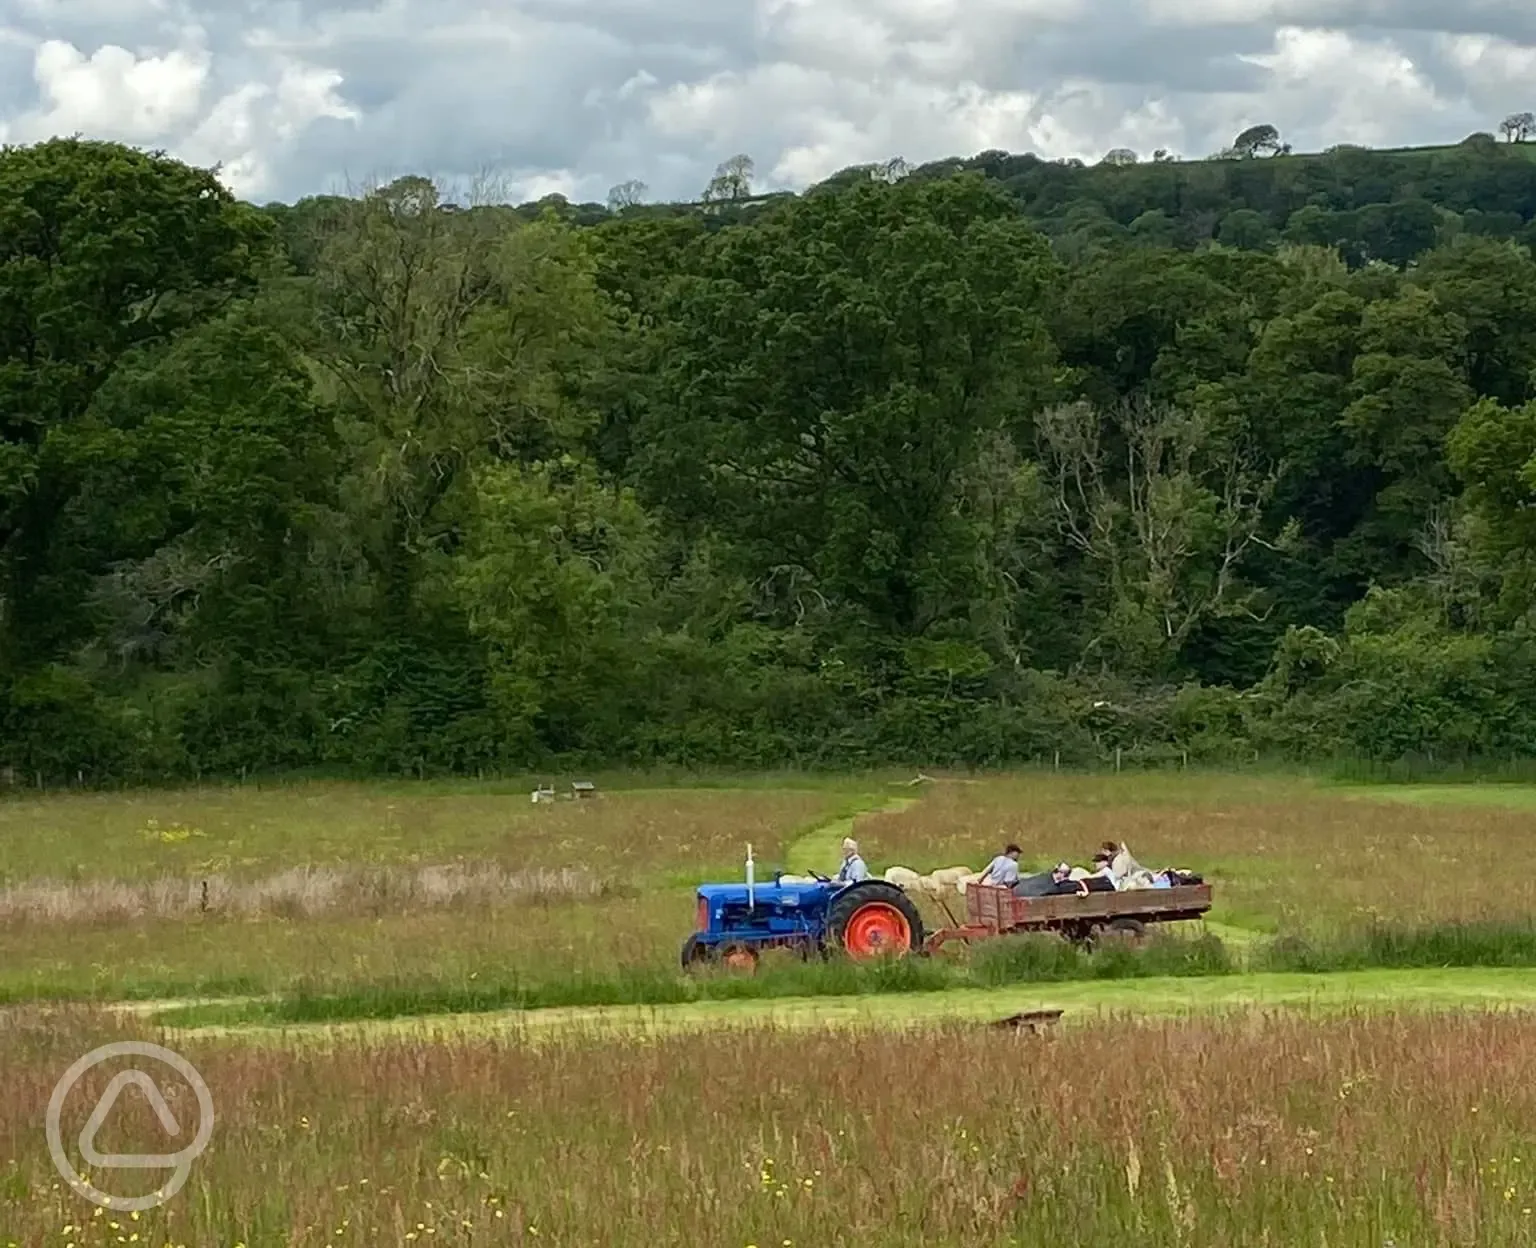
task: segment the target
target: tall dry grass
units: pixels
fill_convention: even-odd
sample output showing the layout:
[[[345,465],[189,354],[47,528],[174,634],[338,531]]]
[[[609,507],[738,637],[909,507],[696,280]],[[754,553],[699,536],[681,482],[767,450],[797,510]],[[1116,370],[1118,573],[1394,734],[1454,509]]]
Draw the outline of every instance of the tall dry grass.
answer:
[[[456,1043],[344,1042],[334,1049],[184,1046],[209,1083],[217,1112],[214,1139],[181,1197],[137,1220],[94,1211],[61,1187],[45,1154],[40,1123],[56,1077],[76,1056],[114,1033],[104,1024],[73,1026],[57,1017],[10,1023],[3,1040],[11,1057],[1,1111],[0,1225],[17,1244],[113,1248],[134,1233],[143,1244],[282,1246],[445,1244],[663,1245],[980,1246],[1045,1243],[1210,1246],[1327,1244],[1335,1248],[1530,1244],[1536,1200],[1530,1125],[1536,1107],[1536,1035],[1522,1019],[1494,1016],[1242,1019],[1067,1027],[1046,1038],[980,1029],[868,1033],[727,1033],[603,1042],[573,1037],[534,1049],[512,1037]],[[64,1137],[71,1140],[113,1067],[99,1066],[66,1105]],[[163,1148],[150,1119],[133,1109],[105,1148]],[[117,1174],[120,1191],[149,1190],[159,1176]]]
[[[378,916],[427,909],[487,907],[530,902],[593,901],[621,893],[618,885],[581,868],[509,870],[495,863],[444,863],[417,867],[298,867],[247,881],[216,873],[200,878],[167,876],[145,881],[98,879],[79,882],[37,880],[0,888],[0,925],[30,923],[112,923],[150,919],[170,920],[198,916],[313,918],[333,914]]]

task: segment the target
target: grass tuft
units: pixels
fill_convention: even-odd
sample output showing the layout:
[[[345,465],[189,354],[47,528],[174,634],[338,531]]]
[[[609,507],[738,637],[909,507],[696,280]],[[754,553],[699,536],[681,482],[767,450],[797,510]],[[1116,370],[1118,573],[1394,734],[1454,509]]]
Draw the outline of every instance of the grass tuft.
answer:
[[[1357,929],[1347,929],[1324,939],[1289,932],[1257,947],[1255,969],[1316,973],[1366,969],[1425,969],[1441,967],[1536,967],[1536,923],[1483,921],[1416,926],[1377,924]]]
[[[1231,955],[1220,939],[1209,933],[1196,938],[1154,933],[1139,950],[1112,938],[1103,941],[1090,952],[1048,935],[1026,935],[996,939],[979,944],[973,954],[972,980],[980,986],[999,986],[1022,982],[1058,982],[1076,980],[1226,975],[1237,970]]]

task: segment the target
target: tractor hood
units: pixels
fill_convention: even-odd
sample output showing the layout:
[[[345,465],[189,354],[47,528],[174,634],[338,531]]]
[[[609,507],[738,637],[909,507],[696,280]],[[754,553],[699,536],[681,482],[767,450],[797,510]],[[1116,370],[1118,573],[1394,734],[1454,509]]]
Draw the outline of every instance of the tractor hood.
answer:
[[[836,883],[792,883],[775,885],[770,881],[756,885],[751,894],[758,905],[791,906],[813,904],[840,890],[843,886]],[[696,891],[699,898],[707,902],[713,908],[725,904],[747,904],[750,891],[745,883],[700,885]]]

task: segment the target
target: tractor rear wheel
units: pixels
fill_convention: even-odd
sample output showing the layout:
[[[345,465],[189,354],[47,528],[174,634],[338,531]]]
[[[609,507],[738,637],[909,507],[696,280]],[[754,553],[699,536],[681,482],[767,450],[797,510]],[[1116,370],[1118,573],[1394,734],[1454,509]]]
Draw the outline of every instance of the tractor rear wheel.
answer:
[[[881,882],[859,886],[834,901],[828,913],[827,935],[829,944],[859,961],[886,954],[902,956],[922,947],[924,940],[922,917],[916,907],[899,887]]]

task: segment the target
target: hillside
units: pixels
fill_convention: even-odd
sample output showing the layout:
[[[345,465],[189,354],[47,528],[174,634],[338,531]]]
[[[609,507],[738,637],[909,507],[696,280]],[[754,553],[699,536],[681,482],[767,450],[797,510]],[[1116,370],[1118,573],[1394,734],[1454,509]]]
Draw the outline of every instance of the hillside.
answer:
[[[417,773],[624,762],[747,765],[1199,759],[1502,760],[1535,752],[1536,262],[1525,246],[1536,210],[1536,164],[1518,144],[1082,167],[996,153],[909,171],[853,171],[798,196],[755,197],[739,164],[700,206],[448,205],[425,179],[403,179],[364,197],[257,210],[228,196],[208,172],[111,144],[61,141],[0,152],[0,758],[13,777],[82,783],[298,768]]]
[[[1119,242],[1190,249],[1213,241],[1244,250],[1269,249],[1282,242],[1335,247],[1352,265],[1376,258],[1400,264],[1432,245],[1466,234],[1536,245],[1536,141],[1500,142],[1489,134],[1475,134],[1456,145],[1379,149],[1343,145],[1329,151],[1186,160],[1163,159],[1090,165],[994,151],[936,161],[899,172],[922,181],[975,171],[1007,191],[1066,259],[1078,259]],[[798,198],[787,192],[753,194],[745,172],[714,199],[683,203],[636,203],[617,212],[600,203],[570,203],[557,194],[516,208],[527,219],[549,209],[576,225],[593,226],[618,216],[666,219],[703,213],[713,226],[749,218],[767,207]],[[806,189],[806,197],[893,176],[890,166],[855,166]],[[281,217],[295,210],[272,204],[268,209]]]
[[[1499,144],[1489,136],[1476,136],[1455,147],[1387,150],[1344,148],[1319,154],[1081,166],[992,153],[918,169],[917,176],[939,176],[966,169],[978,170],[1007,190],[1069,257],[1119,240],[1191,247],[1213,240],[1244,249],[1263,249],[1281,241],[1338,247],[1347,260],[1358,262],[1373,258],[1400,264],[1430,246],[1462,233],[1531,242],[1530,224],[1536,210],[1536,143]]]

